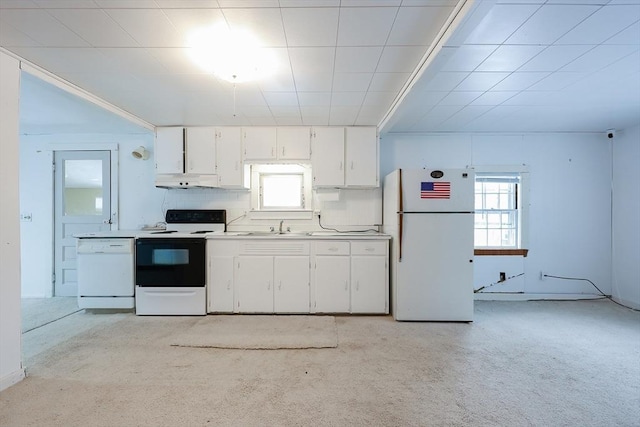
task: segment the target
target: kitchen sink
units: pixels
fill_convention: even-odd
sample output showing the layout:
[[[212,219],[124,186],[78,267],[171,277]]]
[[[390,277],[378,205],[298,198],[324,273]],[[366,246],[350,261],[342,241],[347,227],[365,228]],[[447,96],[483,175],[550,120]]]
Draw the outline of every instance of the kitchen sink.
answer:
[[[293,237],[310,236],[313,234],[309,232],[285,232],[281,233],[277,232],[250,232],[245,235],[250,236],[262,236],[285,237]]]

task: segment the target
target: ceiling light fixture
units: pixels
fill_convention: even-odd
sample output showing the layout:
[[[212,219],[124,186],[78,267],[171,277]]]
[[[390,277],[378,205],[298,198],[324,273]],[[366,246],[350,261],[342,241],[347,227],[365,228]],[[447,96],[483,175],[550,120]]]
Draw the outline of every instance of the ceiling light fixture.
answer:
[[[234,84],[262,79],[272,74],[276,68],[274,59],[268,50],[261,47],[257,39],[246,30],[232,30],[222,23],[214,26],[196,30],[190,35],[188,43],[189,47],[188,52],[193,61],[205,70],[214,74],[218,77]]]

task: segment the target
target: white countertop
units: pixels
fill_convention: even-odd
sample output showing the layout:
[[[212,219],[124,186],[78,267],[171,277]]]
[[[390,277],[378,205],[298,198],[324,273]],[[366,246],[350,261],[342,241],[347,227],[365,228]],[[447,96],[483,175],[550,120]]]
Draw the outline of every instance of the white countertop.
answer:
[[[111,238],[145,238],[152,237],[156,238],[163,237],[169,238],[174,237],[201,237],[209,239],[244,239],[248,238],[253,239],[302,239],[307,240],[332,239],[358,240],[383,239],[389,239],[392,237],[383,233],[371,232],[341,232],[326,231],[304,232],[289,232],[281,234],[272,232],[245,232],[241,231],[227,232],[214,232],[202,234],[174,233],[161,234],[153,233],[161,230],[117,230],[113,231],[105,231],[73,234],[74,238],[100,238],[104,239]]]

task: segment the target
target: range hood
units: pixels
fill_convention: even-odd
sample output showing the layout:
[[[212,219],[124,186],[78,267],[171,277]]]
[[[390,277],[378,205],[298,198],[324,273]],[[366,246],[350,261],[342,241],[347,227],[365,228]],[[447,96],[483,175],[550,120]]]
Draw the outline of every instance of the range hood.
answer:
[[[168,189],[179,188],[185,189],[192,188],[218,188],[218,176],[216,175],[205,174],[201,175],[195,174],[160,174],[155,176],[155,186],[159,188],[164,188]]]

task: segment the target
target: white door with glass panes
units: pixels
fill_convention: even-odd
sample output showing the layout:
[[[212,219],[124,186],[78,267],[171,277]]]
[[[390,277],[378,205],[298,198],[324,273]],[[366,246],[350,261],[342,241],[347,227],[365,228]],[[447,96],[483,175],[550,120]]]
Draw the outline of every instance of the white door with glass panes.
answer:
[[[277,155],[276,144],[276,127],[242,127],[243,136],[244,158],[246,160],[269,160],[276,159]]]
[[[309,313],[309,256],[276,256],[274,259],[274,311],[277,313]]]
[[[216,132],[214,127],[188,127],[186,130],[186,172],[192,174],[204,174],[211,175],[216,174]]]
[[[184,127],[157,127],[156,132],[154,154],[156,174],[182,174],[184,171]]]
[[[74,234],[112,230],[112,226],[116,221],[116,207],[112,205],[112,188],[111,161],[111,151],[56,151],[54,156],[55,166],[54,217],[54,296],[77,296],[76,241]]]
[[[344,160],[345,140],[345,132],[343,127],[315,127],[312,131],[312,161],[313,185],[316,187],[329,186],[343,186],[345,182]]]
[[[221,127],[216,129],[216,153],[218,182],[220,187],[225,188],[244,188],[244,170],[242,159],[242,128],[238,127]]]
[[[315,257],[315,275],[314,279],[315,289],[315,313],[348,313],[350,310],[350,256],[326,256],[322,255]]]
[[[375,127],[347,127],[345,130],[346,134],[345,138],[346,142],[345,169],[345,186],[351,186],[376,187],[378,183],[377,130]]]
[[[277,127],[277,158],[283,160],[309,160],[311,155],[311,129],[307,127],[290,126],[292,127]]]
[[[235,311],[246,313],[272,313],[274,308],[273,299],[274,295],[273,288],[273,256],[241,256],[236,258],[236,296]]]

